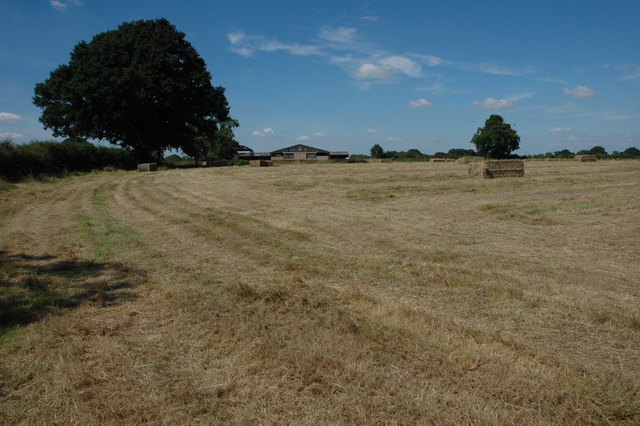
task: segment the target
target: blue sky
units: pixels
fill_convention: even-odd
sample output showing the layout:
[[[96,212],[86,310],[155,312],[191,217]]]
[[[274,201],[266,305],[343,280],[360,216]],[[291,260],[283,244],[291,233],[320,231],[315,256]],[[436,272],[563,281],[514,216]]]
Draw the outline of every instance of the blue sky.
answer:
[[[575,151],[601,144],[610,152],[640,145],[640,0],[471,1],[325,1],[314,3],[295,1],[204,1],[0,0],[0,137],[9,137],[18,143],[53,138],[38,122],[40,111],[32,105],[33,85],[46,79],[51,71],[67,61],[74,45],[129,20],[166,18],[183,32],[206,62],[215,84],[226,88],[232,116],[240,121],[235,139],[261,152],[301,143],[330,150],[367,153],[376,142],[386,150],[418,149],[427,154],[456,148],[473,148],[469,141],[474,133],[491,114],[501,114],[521,135],[521,155],[568,149]]]

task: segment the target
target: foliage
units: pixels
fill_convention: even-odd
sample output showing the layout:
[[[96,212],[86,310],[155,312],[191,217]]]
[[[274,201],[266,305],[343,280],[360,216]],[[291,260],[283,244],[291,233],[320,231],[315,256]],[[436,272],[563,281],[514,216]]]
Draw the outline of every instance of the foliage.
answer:
[[[478,154],[487,157],[500,159],[501,158],[509,158],[512,152],[519,149],[520,138],[515,130],[511,128],[510,124],[504,122],[504,119],[499,115],[493,114],[486,120],[484,128],[479,128],[470,141],[476,146],[476,150]]]
[[[640,157],[640,151],[638,148],[634,147],[629,147],[631,148],[627,148],[623,153],[624,154],[635,157]]]
[[[447,156],[447,157],[452,158],[458,158],[466,156],[475,156],[476,152],[471,149],[467,149],[453,148],[448,151]]]
[[[382,147],[378,144],[375,144],[371,149],[370,151],[371,157],[376,158],[384,158],[384,151]]]
[[[418,149],[414,148],[410,149],[407,151],[385,151],[379,144],[375,144],[371,149],[371,157],[376,158],[390,158],[395,160],[406,161],[426,161],[429,157],[425,154],[421,153]]]
[[[223,123],[230,120],[228,103],[222,87],[214,87],[204,61],[182,33],[165,19],[143,20],[121,24],[118,29],[98,34],[89,43],[82,41],[74,47],[68,64],[62,65],[53,71],[45,82],[36,84],[34,104],[43,109],[40,121],[57,136],[80,137],[106,140],[114,144],[133,149],[139,162],[150,161],[154,152],[160,153],[169,148],[177,148],[194,157],[202,155],[205,148],[197,142],[197,137],[213,139]]]
[[[233,128],[238,126],[237,120],[230,120],[220,124],[220,130],[212,135],[197,137],[198,144],[202,146],[203,150],[201,158],[207,161],[228,160],[233,159],[236,155],[240,144],[234,139]]]
[[[13,182],[19,181],[29,177],[60,176],[72,172],[86,172],[103,169],[109,167],[124,169],[131,169],[135,167],[136,162],[132,152],[124,149],[109,147],[100,147],[87,142],[68,140],[60,143],[52,141],[32,142],[28,144],[18,145],[6,140],[0,142],[0,178]]]

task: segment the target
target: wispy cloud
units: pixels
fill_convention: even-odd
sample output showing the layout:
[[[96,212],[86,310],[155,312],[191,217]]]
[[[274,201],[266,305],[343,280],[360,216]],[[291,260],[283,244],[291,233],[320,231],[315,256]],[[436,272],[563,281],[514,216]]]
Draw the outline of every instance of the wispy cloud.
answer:
[[[20,115],[7,112],[0,112],[0,122],[13,122],[21,120],[23,118]]]
[[[230,50],[242,56],[249,57],[253,56],[255,51],[263,51],[267,52],[284,51],[297,56],[308,56],[321,54],[317,45],[306,45],[291,43],[282,43],[276,40],[268,40],[259,36],[248,36],[243,32],[234,32],[226,35],[230,43]]]
[[[419,98],[418,100],[412,101],[409,102],[409,106],[412,108],[428,108],[432,107],[432,103],[427,100],[423,98]]]
[[[265,136],[274,134],[276,132],[271,128],[265,128],[261,131],[256,131],[252,132],[251,136]]]
[[[357,41],[357,29],[352,27],[339,27],[335,28],[329,27],[323,27],[320,31],[319,36],[320,38],[333,42],[345,44],[349,44]]]
[[[83,4],[81,0],[50,0],[50,6],[55,9],[58,10],[62,11],[68,9],[69,7],[76,6],[80,6]]]
[[[283,42],[276,39],[269,39],[262,36],[247,35],[242,31],[227,33],[231,51],[242,56],[251,57],[258,51],[267,52],[283,51],[296,56],[316,56],[325,57],[329,63],[339,66],[355,79],[361,88],[368,88],[372,82],[390,80],[398,75],[413,78],[422,78],[429,77],[423,71],[423,67],[444,67],[475,72],[504,75],[520,75],[532,71],[525,69],[515,69],[506,66],[486,63],[472,64],[450,60],[426,53],[414,52],[391,52],[363,39],[354,27],[335,27],[325,26],[320,29],[311,43],[301,43]]]
[[[394,142],[400,142],[403,140],[401,139],[396,137],[390,136],[386,138],[387,141]]]
[[[10,132],[0,132],[0,139],[10,139],[10,140],[23,138],[25,136],[24,135],[20,133]]]
[[[567,132],[572,131],[570,130],[572,129],[568,128],[555,127],[553,128],[548,129],[548,132],[554,133]]]
[[[354,75],[357,79],[386,79],[394,75],[398,71],[388,66],[382,66],[369,63],[365,63],[360,66]]]
[[[605,115],[602,119],[608,121],[629,120],[636,120],[640,119],[640,113],[637,113],[633,114],[627,114],[617,115],[613,114]]]
[[[489,97],[482,101],[475,101],[473,105],[479,108],[486,109],[503,109],[512,107],[513,103],[506,99],[498,99]]]
[[[376,22],[380,20],[380,17],[378,16],[373,16],[370,15],[366,16],[362,16],[361,19],[367,21],[371,21]]]
[[[369,134],[375,134],[379,133],[379,130],[373,129],[366,129],[366,131],[365,132]]]
[[[378,61],[381,65],[386,66],[412,77],[420,77],[422,74],[422,70],[421,66],[412,60],[403,56],[396,55],[383,58]]]
[[[413,53],[408,55],[409,56],[415,58],[424,64],[428,66],[433,67],[439,66],[445,64],[451,64],[451,61],[447,61],[439,57],[431,55],[425,54],[421,54]]]
[[[459,67],[466,71],[479,72],[483,73],[497,75],[518,76],[532,72],[530,69],[515,69],[500,65],[484,63],[480,63],[478,64],[460,64]]]
[[[328,136],[324,133],[314,133],[312,134],[299,136],[295,138],[298,141],[309,141],[313,139],[325,137]]]
[[[563,89],[562,93],[568,96],[578,99],[582,99],[591,98],[596,96],[596,92],[592,89],[585,86],[578,86],[573,89],[565,88]]]

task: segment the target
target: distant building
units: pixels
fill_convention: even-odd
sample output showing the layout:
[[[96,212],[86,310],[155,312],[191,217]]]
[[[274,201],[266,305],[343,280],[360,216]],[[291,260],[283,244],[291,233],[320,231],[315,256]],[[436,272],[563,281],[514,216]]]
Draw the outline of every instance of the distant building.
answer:
[[[261,153],[252,151],[249,147],[242,146],[243,150],[238,150],[238,159],[255,160],[288,161],[324,161],[332,159],[344,159],[348,158],[348,152],[344,151],[332,152],[308,146],[302,144],[298,144],[293,146],[270,152],[265,152]]]

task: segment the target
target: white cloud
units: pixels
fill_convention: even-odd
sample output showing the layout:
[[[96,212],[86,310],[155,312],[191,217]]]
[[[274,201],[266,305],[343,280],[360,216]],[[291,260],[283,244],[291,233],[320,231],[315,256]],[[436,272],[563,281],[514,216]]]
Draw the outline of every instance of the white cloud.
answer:
[[[513,103],[508,100],[504,99],[496,99],[491,97],[487,97],[484,101],[478,101],[474,102],[474,106],[484,109],[498,109],[509,108],[513,106]]]
[[[261,131],[255,131],[250,134],[253,136],[262,136],[271,135],[275,133],[273,129],[271,128],[266,128]]]
[[[383,79],[388,78],[394,75],[396,71],[392,67],[375,65],[375,64],[366,63],[361,65],[357,72],[355,73],[355,77],[359,79]]]
[[[412,108],[428,108],[432,106],[431,102],[423,98],[419,98],[418,100],[412,101],[409,102],[409,106]]]
[[[242,32],[237,32],[235,33],[229,33],[228,32],[227,37],[231,44],[234,45],[238,43],[243,39],[245,38],[245,34]]]
[[[371,134],[375,134],[379,133],[379,130],[373,129],[368,129],[367,128],[366,133]]]
[[[82,1],[78,0],[50,0],[50,6],[55,9],[58,10],[66,10],[68,7],[73,6],[78,6],[82,5]]]
[[[11,132],[0,132],[0,139],[17,139],[22,138],[25,136],[23,134]]]
[[[412,60],[402,56],[389,56],[378,61],[381,65],[385,66],[390,67],[412,77],[420,77],[422,73],[421,66]]]
[[[308,141],[312,139],[318,138],[325,137],[328,135],[324,133],[317,132],[310,135],[305,135],[294,138],[299,141]]]
[[[12,122],[17,121],[22,119],[22,116],[15,114],[7,112],[0,112],[0,122]]]
[[[445,64],[450,62],[444,60],[441,58],[432,55],[424,54],[410,54],[409,56],[417,58],[422,62],[427,65],[431,67],[433,67]]]
[[[386,138],[387,141],[394,142],[398,142],[402,141],[402,139],[391,136],[390,136]]]
[[[369,63],[362,64],[356,72],[355,77],[359,79],[386,79],[393,76],[399,72],[412,77],[420,77],[422,74],[422,69],[420,65],[408,58],[401,56],[389,56],[377,60],[377,64]]]
[[[251,57],[254,51],[264,51],[269,52],[282,51],[286,51],[294,55],[301,56],[307,56],[320,54],[318,46],[312,45],[290,44],[282,43],[276,40],[268,40],[259,36],[247,36],[243,31],[228,33],[227,37],[230,43],[230,50],[242,56]]]
[[[514,102],[518,101],[522,99],[525,99],[533,97],[535,95],[532,93],[520,93],[522,94],[517,94],[509,97],[508,99],[510,102]]]
[[[564,132],[568,132],[572,130],[569,128],[554,127],[555,128],[553,128],[548,129],[548,131],[553,133]]]
[[[380,17],[378,16],[362,16],[361,19],[364,20],[369,21],[373,21],[375,22],[380,20]]]
[[[578,86],[573,89],[564,88],[562,92],[566,95],[573,97],[577,99],[582,99],[594,97],[597,93],[593,90],[585,86]]]

